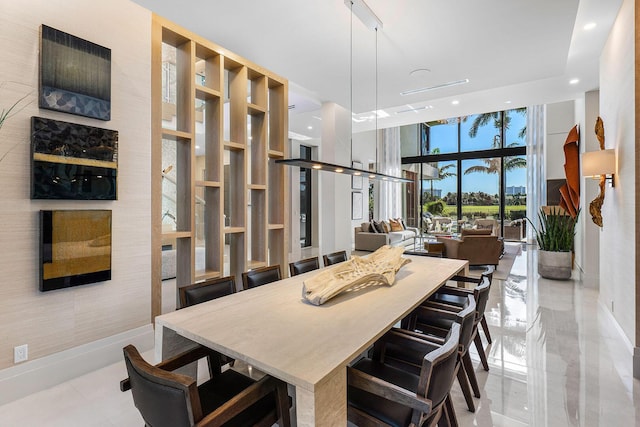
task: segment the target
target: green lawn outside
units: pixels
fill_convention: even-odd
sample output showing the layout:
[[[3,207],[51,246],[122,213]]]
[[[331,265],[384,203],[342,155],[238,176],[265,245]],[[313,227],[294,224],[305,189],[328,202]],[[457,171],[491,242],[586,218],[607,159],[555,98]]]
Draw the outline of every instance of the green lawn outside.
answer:
[[[467,217],[470,219],[478,217],[482,217],[491,216],[498,217],[499,205],[489,205],[487,206],[462,206],[462,215]],[[517,212],[516,217],[521,218],[526,215],[526,205],[508,205],[504,208],[508,219],[510,216],[511,212]],[[449,205],[445,205],[443,216],[456,216],[456,206]]]

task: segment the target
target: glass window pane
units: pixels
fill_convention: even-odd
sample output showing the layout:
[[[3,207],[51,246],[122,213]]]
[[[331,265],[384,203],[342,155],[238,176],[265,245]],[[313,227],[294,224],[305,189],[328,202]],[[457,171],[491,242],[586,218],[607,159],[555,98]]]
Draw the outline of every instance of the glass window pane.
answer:
[[[527,111],[525,107],[520,109],[517,109],[505,111],[505,147],[511,147],[526,146],[526,129]]]
[[[419,155],[419,136],[418,134],[419,126],[414,124],[415,125],[401,126],[400,129],[401,153],[401,157],[410,157]]]
[[[162,47],[162,128],[176,130],[177,128],[176,114],[177,108],[177,86],[176,63],[176,58],[177,52],[176,48],[163,42]]]
[[[500,138],[501,130],[501,112],[493,112],[473,115],[462,118],[460,135],[461,143],[461,151],[471,151],[484,150],[496,148],[500,148],[501,144]]]
[[[526,217],[526,204],[527,200],[526,193],[526,156],[505,157],[505,168],[506,172],[505,177],[506,181],[505,196],[505,213],[504,236],[506,240],[521,240],[525,238]]]
[[[473,226],[476,219],[499,219],[500,167],[500,158],[488,158],[482,159],[462,160],[462,215],[466,226]]]
[[[451,153],[458,151],[458,120],[455,119],[438,121],[426,123],[429,127],[429,141],[428,146],[429,150],[426,154]]]
[[[423,230],[429,232],[456,232],[457,218],[457,176],[458,174],[456,161],[444,161],[426,164],[423,164],[423,171],[427,170],[432,167],[437,169],[439,178],[435,179],[423,179],[422,184],[423,218]]]

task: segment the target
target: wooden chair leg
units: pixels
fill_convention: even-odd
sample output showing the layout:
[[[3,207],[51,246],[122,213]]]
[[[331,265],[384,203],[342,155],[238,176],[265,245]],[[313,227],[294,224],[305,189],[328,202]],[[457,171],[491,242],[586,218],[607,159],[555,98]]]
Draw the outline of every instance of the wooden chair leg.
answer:
[[[463,365],[461,363],[457,373],[457,377],[464,397],[467,404],[468,410],[475,413],[475,404],[474,404],[466,374],[465,374]]]
[[[480,399],[481,395],[475,372],[470,356],[467,351],[462,358],[462,367],[469,381],[469,383],[474,393],[475,398],[476,397]]]
[[[484,313],[481,319],[481,325],[485,335],[487,339],[489,344],[492,344],[492,339]]]
[[[444,405],[444,409],[448,416],[447,418],[448,424],[451,427],[458,427],[458,424],[457,419],[451,398],[450,394],[449,393],[445,399]]]
[[[482,342],[480,336],[476,333],[474,340],[481,362],[485,371],[489,371],[489,367],[485,353]]]

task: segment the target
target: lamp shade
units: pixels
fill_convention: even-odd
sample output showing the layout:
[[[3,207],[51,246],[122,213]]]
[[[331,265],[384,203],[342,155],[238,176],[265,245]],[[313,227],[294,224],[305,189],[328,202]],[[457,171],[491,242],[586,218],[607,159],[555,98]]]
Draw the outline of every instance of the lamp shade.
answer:
[[[615,149],[607,149],[605,150],[586,152],[582,154],[582,176],[591,176],[610,175],[615,173],[616,164]]]

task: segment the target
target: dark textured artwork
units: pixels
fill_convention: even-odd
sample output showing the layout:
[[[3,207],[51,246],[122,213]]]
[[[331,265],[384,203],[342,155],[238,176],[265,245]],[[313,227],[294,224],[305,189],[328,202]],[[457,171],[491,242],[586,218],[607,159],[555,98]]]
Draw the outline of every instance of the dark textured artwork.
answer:
[[[111,50],[96,44],[44,25],[41,25],[40,65],[40,86],[39,107],[98,119],[106,121],[110,120],[111,82]]]
[[[32,199],[73,199],[96,200],[115,200],[117,196],[117,147],[118,135],[117,131],[59,121],[36,117],[32,117],[31,129],[32,133]]]

